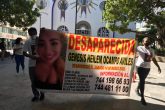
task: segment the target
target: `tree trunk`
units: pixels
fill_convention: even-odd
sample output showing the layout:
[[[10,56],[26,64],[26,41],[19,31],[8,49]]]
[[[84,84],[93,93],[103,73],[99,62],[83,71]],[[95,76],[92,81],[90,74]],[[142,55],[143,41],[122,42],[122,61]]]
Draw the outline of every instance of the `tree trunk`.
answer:
[[[158,38],[158,42],[162,48],[165,48],[165,27],[161,28],[158,28],[157,32]]]

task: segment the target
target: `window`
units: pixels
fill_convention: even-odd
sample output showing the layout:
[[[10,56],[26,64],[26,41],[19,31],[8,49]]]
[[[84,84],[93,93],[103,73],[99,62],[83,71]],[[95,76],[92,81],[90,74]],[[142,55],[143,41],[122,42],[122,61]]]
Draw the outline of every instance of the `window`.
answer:
[[[97,33],[97,36],[102,37],[109,37],[109,33],[110,33],[108,29],[106,27],[103,27],[99,28],[99,29]]]
[[[76,34],[85,35],[90,35],[90,30],[82,29],[84,30],[78,29],[76,29]]]
[[[59,27],[58,26],[57,31],[62,32],[68,33],[69,31],[67,27],[63,25]]]
[[[2,27],[0,27],[0,32],[2,32]]]
[[[102,12],[105,8],[106,1],[102,1],[99,6],[99,7]]]
[[[2,27],[2,32],[7,33],[8,33],[8,29],[6,27]]]
[[[80,21],[77,25],[76,34],[87,35],[89,36],[91,33],[91,28],[90,24],[86,21]]]
[[[9,34],[12,34],[13,32],[13,31],[10,27],[9,29]]]
[[[14,34],[18,35],[18,31],[17,30],[13,30],[13,34]]]

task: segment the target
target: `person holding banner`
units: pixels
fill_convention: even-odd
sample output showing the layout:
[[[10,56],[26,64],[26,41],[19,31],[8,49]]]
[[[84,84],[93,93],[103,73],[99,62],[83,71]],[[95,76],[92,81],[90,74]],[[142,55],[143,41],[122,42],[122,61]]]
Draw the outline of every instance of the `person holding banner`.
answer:
[[[28,29],[28,33],[30,37],[25,43],[23,49],[23,53],[25,56],[29,58],[29,74],[31,82],[31,86],[32,90],[34,96],[31,101],[34,102],[41,100],[44,100],[44,96],[45,97],[43,92],[38,90],[36,87],[36,77],[35,70],[36,64],[36,60],[39,58],[36,52],[37,45],[37,41],[38,37],[37,36],[37,32],[36,28],[32,27]]]
[[[141,102],[143,105],[147,105],[147,104],[144,97],[145,80],[147,77],[150,71],[150,69],[151,65],[150,67],[151,60],[152,60],[154,64],[158,67],[158,72],[161,73],[161,71],[160,67],[157,62],[155,58],[155,54],[154,52],[149,46],[151,43],[149,38],[147,37],[145,37],[142,42],[143,46],[139,46],[137,47],[138,57],[136,64],[138,76],[139,76],[139,80],[140,80],[137,88],[136,91],[139,96],[141,96]]]
[[[66,43],[66,36],[63,34],[56,31],[50,30],[45,28],[40,30],[40,35],[39,35],[37,51],[39,58],[37,61],[36,70],[36,74],[38,82],[37,84],[39,88],[44,89],[50,89],[61,90],[63,81],[65,64],[64,59],[65,61]]]

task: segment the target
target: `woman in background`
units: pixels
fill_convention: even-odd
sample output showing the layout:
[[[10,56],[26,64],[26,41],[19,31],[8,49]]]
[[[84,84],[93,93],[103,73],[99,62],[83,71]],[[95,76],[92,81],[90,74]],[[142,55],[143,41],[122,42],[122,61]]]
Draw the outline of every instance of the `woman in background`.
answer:
[[[13,50],[16,64],[16,73],[17,71],[16,75],[20,74],[19,73],[19,66],[21,65],[23,72],[24,75],[24,67],[25,69],[24,61],[23,48],[23,44],[22,40],[23,42],[22,38],[17,38],[13,47]]]

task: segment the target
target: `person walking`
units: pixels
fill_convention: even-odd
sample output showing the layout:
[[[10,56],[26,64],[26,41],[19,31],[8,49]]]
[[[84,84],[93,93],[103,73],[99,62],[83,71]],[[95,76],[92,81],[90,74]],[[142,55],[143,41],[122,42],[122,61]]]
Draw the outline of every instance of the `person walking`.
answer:
[[[136,64],[137,72],[139,77],[139,81],[140,80],[137,88],[136,91],[139,96],[141,96],[141,102],[143,105],[147,105],[147,104],[144,97],[145,81],[145,80],[147,77],[150,71],[151,65],[151,60],[152,60],[154,64],[158,67],[158,72],[161,73],[161,69],[157,62],[155,58],[155,54],[153,50],[149,47],[151,43],[149,37],[145,37],[142,42],[143,46],[139,46],[137,47],[138,57]]]
[[[38,57],[36,52],[37,44],[37,32],[36,28],[32,27],[28,29],[28,33],[30,37],[25,43],[24,45],[23,52],[26,57],[29,57],[29,74],[31,82],[31,86],[32,90],[34,96],[31,101],[34,102],[39,100],[43,100],[44,98],[44,93],[38,90],[37,89],[35,85],[36,80],[36,76],[35,71],[36,61]]]
[[[24,64],[24,60],[23,49],[23,45],[22,40],[23,42],[22,38],[17,38],[15,43],[13,47],[14,57],[15,55],[16,69],[16,73],[17,71],[16,75],[20,74],[19,73],[19,66],[21,65],[23,72],[23,74],[25,74],[24,71],[25,65]]]
[[[0,43],[1,55],[1,60],[3,61],[5,56],[6,48],[5,40],[6,39],[2,38]]]

